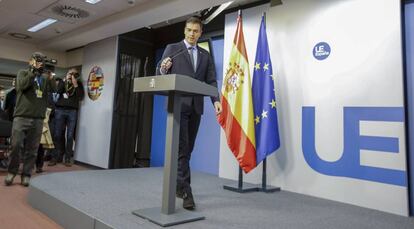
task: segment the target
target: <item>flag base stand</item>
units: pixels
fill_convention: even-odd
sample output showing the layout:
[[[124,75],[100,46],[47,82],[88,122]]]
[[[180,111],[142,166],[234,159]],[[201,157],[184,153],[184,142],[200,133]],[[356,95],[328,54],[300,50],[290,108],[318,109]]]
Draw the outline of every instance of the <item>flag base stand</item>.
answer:
[[[270,193],[281,191],[281,188],[279,187],[268,186],[259,188],[258,189],[257,191],[259,192]]]
[[[267,184],[267,172],[266,174],[267,168],[267,158],[264,158],[263,163],[262,182],[262,186],[259,188],[258,189],[259,192],[270,193],[281,191],[281,188],[279,187],[275,187],[268,185]]]
[[[276,192],[281,191],[281,187],[275,187],[267,185],[267,181],[266,166],[267,160],[266,157],[263,161],[262,185],[261,187],[257,187],[256,185],[251,184],[247,184],[247,187],[242,185],[247,183],[243,183],[243,172],[241,168],[240,166],[239,168],[239,176],[238,183],[237,187],[233,186],[223,185],[223,189],[239,193],[256,192],[272,193]]]
[[[259,191],[259,188],[257,187],[249,187],[251,185],[248,185],[248,187],[238,187],[224,185],[223,188],[224,189],[226,190],[235,192],[240,193],[254,192]],[[252,184],[251,186],[253,186]]]
[[[240,166],[239,169],[239,174],[238,185],[236,186],[223,185],[223,189],[239,193],[256,192],[259,190],[259,186],[258,188],[257,186],[252,184],[248,184],[243,183],[243,172]],[[245,186],[243,186],[243,184],[247,185]]]
[[[223,189],[239,193],[256,192],[257,192],[259,188],[256,186],[252,184],[247,184],[247,187],[243,187],[243,172],[240,166],[239,168],[239,175],[238,184],[237,186],[233,186],[225,185],[224,184]]]

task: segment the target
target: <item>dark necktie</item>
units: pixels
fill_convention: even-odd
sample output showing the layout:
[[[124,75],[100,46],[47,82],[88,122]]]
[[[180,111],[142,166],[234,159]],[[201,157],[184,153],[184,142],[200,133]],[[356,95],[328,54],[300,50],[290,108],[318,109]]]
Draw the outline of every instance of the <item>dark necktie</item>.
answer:
[[[188,48],[190,56],[191,63],[195,72],[196,69],[194,58],[194,54],[193,52],[194,50],[194,46],[193,48],[192,46]]]

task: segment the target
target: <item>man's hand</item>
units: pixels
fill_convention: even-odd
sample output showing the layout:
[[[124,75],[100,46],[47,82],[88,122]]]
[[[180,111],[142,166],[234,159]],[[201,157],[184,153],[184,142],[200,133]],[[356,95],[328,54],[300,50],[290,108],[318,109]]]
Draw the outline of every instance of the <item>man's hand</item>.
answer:
[[[216,114],[217,115],[221,114],[222,110],[222,106],[220,102],[219,101],[215,101],[217,102],[214,102],[214,106]]]
[[[165,58],[164,61],[163,59],[160,66],[162,68],[160,69],[162,74],[166,74],[171,67],[172,65],[172,59],[169,57]]]
[[[43,68],[43,63],[41,62],[35,62],[33,66],[37,69],[41,68],[42,66]]]

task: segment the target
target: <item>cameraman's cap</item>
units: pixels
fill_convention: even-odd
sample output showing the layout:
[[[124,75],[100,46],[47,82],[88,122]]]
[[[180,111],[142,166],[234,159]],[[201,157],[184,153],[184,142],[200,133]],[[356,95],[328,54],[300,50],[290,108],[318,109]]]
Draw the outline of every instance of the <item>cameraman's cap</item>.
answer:
[[[38,62],[44,62],[44,61],[46,58],[46,56],[40,52],[34,52],[31,57],[32,58],[36,60]]]

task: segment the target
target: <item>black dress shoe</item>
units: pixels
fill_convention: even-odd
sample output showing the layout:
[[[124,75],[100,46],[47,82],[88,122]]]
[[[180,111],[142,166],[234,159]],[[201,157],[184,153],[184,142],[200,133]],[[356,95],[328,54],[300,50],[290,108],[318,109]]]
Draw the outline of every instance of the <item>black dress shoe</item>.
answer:
[[[36,171],[36,173],[42,173],[43,171],[43,169],[41,168],[37,168]]]
[[[192,193],[184,193],[183,198],[183,208],[189,210],[194,210],[195,208],[195,204],[194,199],[192,195]]]

